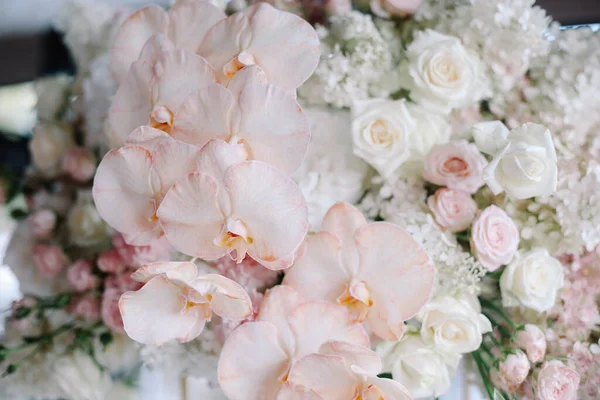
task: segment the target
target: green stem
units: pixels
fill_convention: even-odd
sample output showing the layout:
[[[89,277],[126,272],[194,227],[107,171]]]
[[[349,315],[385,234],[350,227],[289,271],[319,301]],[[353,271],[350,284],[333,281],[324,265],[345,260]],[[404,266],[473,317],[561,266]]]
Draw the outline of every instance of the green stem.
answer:
[[[480,299],[480,302],[482,306],[483,307],[493,311],[507,322],[513,329],[517,329],[518,325],[513,322],[505,313],[501,308],[497,306],[492,302],[488,300],[484,299]]]
[[[480,374],[486,390],[490,399],[493,399],[493,391],[487,373],[486,369],[485,364],[478,351],[474,351],[476,352],[471,353],[474,359]]]
[[[494,343],[494,345],[500,348],[504,347],[503,346],[502,343],[501,343],[494,337],[493,332],[488,332],[487,335],[490,340]]]
[[[486,354],[490,357],[492,361],[496,359],[496,357],[488,346],[483,342],[482,343],[480,348],[485,351]]]

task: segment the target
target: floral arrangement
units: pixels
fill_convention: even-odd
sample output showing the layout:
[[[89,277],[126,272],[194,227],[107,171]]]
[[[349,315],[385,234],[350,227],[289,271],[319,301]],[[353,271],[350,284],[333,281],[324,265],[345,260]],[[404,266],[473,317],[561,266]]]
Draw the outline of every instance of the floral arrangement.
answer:
[[[110,398],[111,382],[131,381],[140,362],[207,379],[217,399],[403,399],[437,397],[447,394],[460,363],[479,379],[483,395],[493,399],[597,399],[600,386],[600,138],[600,36],[587,28],[563,29],[530,0],[413,1],[396,0],[300,2],[288,1],[219,4],[196,0],[177,0],[168,10],[152,5],[134,12],[70,3],[78,16],[61,24],[80,71],[75,81],[62,77],[40,83],[39,122],[31,142],[33,165],[22,186],[27,206],[6,260],[20,277],[25,298],[14,304],[0,361],[7,363],[5,379],[22,383],[31,371],[69,362],[93,366],[92,396],[69,387],[59,375],[72,373],[72,364],[47,374],[62,396],[75,399]],[[127,368],[108,355],[118,342],[133,353]],[[20,395],[39,386],[29,383],[12,391]]]

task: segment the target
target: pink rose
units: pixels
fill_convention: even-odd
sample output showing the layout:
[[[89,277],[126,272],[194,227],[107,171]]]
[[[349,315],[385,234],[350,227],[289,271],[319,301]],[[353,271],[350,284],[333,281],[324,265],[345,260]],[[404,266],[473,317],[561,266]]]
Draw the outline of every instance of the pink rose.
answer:
[[[241,263],[237,263],[228,256],[225,256],[215,262],[214,267],[224,276],[233,280],[242,286],[247,292],[256,291],[260,291],[274,286],[278,277],[278,271],[269,270],[248,256]]]
[[[122,319],[118,303],[123,291],[116,288],[108,288],[103,293],[101,305],[101,315],[105,325],[115,332],[120,333],[125,333]]]
[[[86,182],[93,177],[96,169],[96,160],[93,154],[90,153],[87,149],[79,147],[75,147],[68,150],[65,154],[63,160],[63,168],[74,180],[81,182]]]
[[[573,400],[577,399],[577,393],[580,381],[580,376],[577,371],[567,366],[560,361],[553,360],[546,363],[541,370],[538,377],[537,386],[537,398],[540,400]]]
[[[517,346],[526,352],[527,356],[532,363],[537,363],[543,361],[546,353],[546,349],[547,345],[545,335],[544,333],[538,326],[530,324],[526,324],[524,330],[518,331],[515,338]]]
[[[487,162],[475,145],[464,140],[458,140],[442,145],[435,145],[424,161],[424,170],[423,175],[426,180],[439,186],[446,186],[452,189],[464,191],[470,194],[475,193],[484,183],[482,176],[482,172]]]
[[[490,378],[496,387],[497,387],[508,392],[515,392],[527,377],[530,369],[530,364],[525,354],[519,351],[519,352],[508,355],[505,360],[500,362],[498,369],[493,368],[490,373]]]
[[[108,273],[112,273],[116,274],[121,272],[125,269],[126,265],[124,261],[115,247],[111,249],[103,252],[98,256],[97,263],[98,268],[102,271]]]
[[[372,12],[376,15],[382,18],[388,18],[392,16],[401,16],[401,17],[414,14],[421,6],[424,0],[371,0],[370,5]]]
[[[90,262],[82,259],[80,259],[68,268],[66,274],[66,278],[73,289],[78,292],[83,292],[98,287],[99,283],[99,279],[92,271],[92,266]]]
[[[471,246],[481,264],[490,271],[496,270],[499,266],[509,264],[513,258],[518,248],[519,242],[519,235],[518,228],[509,216],[503,210],[496,206],[492,205],[485,209],[476,219],[472,227]]]
[[[61,247],[55,245],[35,244],[32,250],[34,263],[42,276],[52,279],[58,276],[67,265],[69,260]]]
[[[469,194],[461,191],[445,188],[441,188],[436,191],[434,195],[429,197],[427,202],[428,206],[432,212],[437,223],[444,229],[450,230],[452,232],[458,232],[466,230],[470,226],[474,219],[478,209],[477,205]]]
[[[324,0],[324,5],[325,13],[330,16],[344,14],[352,10],[352,5],[350,0]]]
[[[169,261],[170,257],[170,247],[165,237],[160,238],[145,246],[136,246],[128,244],[122,233],[118,233],[113,236],[112,243],[127,266],[137,268],[147,264],[154,263],[160,261]]]
[[[123,273],[108,276],[105,280],[105,288],[107,289],[112,288],[117,289],[123,292],[128,291],[134,291],[140,289],[142,285],[140,282],[134,280],[131,276],[131,272],[121,272]]]
[[[89,322],[94,322],[100,320],[100,305],[98,299],[94,295],[90,294],[86,294],[86,295],[73,299],[70,305],[68,306],[67,311],[74,315],[74,316],[85,320]]]
[[[29,225],[32,230],[34,237],[41,239],[49,238],[56,225],[56,214],[52,211],[48,209],[41,209],[36,211],[29,216],[27,221]]]

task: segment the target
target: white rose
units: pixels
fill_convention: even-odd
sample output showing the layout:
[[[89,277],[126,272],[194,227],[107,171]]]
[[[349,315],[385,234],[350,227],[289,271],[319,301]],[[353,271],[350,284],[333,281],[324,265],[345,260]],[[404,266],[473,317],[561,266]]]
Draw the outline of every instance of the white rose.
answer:
[[[391,101],[379,99],[372,99],[354,102],[352,109],[352,133],[354,154],[363,159],[372,166],[384,177],[388,177],[406,163],[407,168],[422,161],[433,145],[447,142],[450,134],[450,126],[444,118],[433,114],[416,105],[407,105],[405,100]]]
[[[549,310],[554,306],[557,294],[564,283],[563,267],[558,260],[550,256],[547,250],[542,248],[536,248],[525,254],[517,256],[514,261],[507,266],[500,279],[500,285],[503,307],[513,307],[521,305],[539,312],[544,312]]]
[[[66,124],[50,123],[39,123],[34,129],[33,136],[29,144],[29,148],[33,159],[34,164],[40,172],[46,175],[51,176],[60,172],[62,158],[66,151],[75,144],[73,138],[70,126]]]
[[[92,198],[90,190],[79,191],[77,203],[69,213],[67,219],[67,225],[71,242],[78,246],[86,247],[101,243],[108,237],[108,227],[98,213]]]
[[[518,199],[526,199],[538,196],[546,196],[555,192],[557,185],[557,158],[551,134],[549,130],[541,124],[527,123],[507,133],[500,128],[490,129],[487,137],[482,129],[479,133],[478,147],[483,151],[487,152],[502,145],[499,151],[491,153],[495,158],[484,168],[483,175],[484,180],[494,194],[498,194],[505,190],[509,196]],[[500,135],[506,134],[504,141]]]
[[[466,50],[458,38],[441,34],[432,30],[426,30],[416,33],[414,41],[407,48],[408,63],[404,66],[407,82],[403,85],[411,91],[410,98],[429,109],[447,114],[453,109],[468,106],[481,100],[487,92],[487,84],[484,73],[483,65],[475,53]]]
[[[382,342],[375,349],[382,359],[384,364],[384,370],[392,372],[393,379],[403,384],[409,391],[414,398],[437,397],[443,394],[450,388],[451,380],[457,369],[461,356],[455,353],[442,353],[425,343],[419,335],[407,333],[399,342]]]
[[[492,330],[491,323],[481,312],[480,306],[476,296],[465,293],[458,297],[446,296],[432,300],[421,309],[418,318],[422,323],[421,328],[421,336],[424,342],[432,345],[441,352],[462,353],[467,353],[477,350],[481,344],[483,334]]]
[[[39,79],[35,83],[35,89],[37,96],[36,110],[39,119],[51,121],[55,119],[65,106],[68,98],[68,89],[72,82],[72,78],[66,75],[58,75]]]
[[[102,371],[93,361],[88,355],[76,350],[72,355],[59,358],[54,364],[54,376],[58,385],[65,393],[67,398],[71,400],[104,400],[112,385],[110,376],[106,370]]]

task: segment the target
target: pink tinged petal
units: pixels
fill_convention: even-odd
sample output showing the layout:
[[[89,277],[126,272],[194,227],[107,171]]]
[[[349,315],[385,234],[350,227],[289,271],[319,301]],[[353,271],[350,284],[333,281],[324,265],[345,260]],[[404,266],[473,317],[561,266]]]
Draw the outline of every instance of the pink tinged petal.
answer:
[[[131,275],[132,279],[142,283],[146,283],[156,276],[164,274],[172,282],[174,282],[180,285],[184,285],[196,279],[198,275],[198,270],[196,265],[190,262],[161,262],[157,263],[149,264],[139,268]]]
[[[368,348],[360,345],[352,344],[347,342],[333,341],[328,341],[321,346],[319,350],[319,354],[330,355],[336,355],[342,357],[348,369],[352,366],[356,366],[370,376],[375,376],[380,373],[383,367],[381,360],[375,352]]]
[[[266,322],[250,322],[240,326],[233,331],[225,343],[221,352],[218,368],[218,378],[222,389],[227,397],[232,400],[253,400],[274,399],[288,371],[290,361],[288,356],[278,344],[277,335],[277,329],[273,324]]]
[[[154,106],[154,112],[159,113],[160,107],[166,107],[171,114],[171,118],[181,105],[188,95],[200,89],[208,86],[217,82],[215,74],[211,67],[206,60],[194,53],[184,50],[178,50],[162,53],[155,67],[156,78],[152,86],[152,98]]]
[[[388,341],[396,341],[400,340],[404,332],[404,322],[389,322],[388,314],[385,309],[377,308],[371,308],[367,316],[368,322],[374,334]]]
[[[284,284],[292,287],[302,294],[308,300],[327,300],[333,302],[342,294],[351,278],[342,267],[340,260],[341,252],[340,242],[333,234],[326,232],[321,232],[316,234],[307,236],[298,253],[293,266],[285,272]]]
[[[300,385],[295,385],[290,382],[285,382],[277,394],[276,400],[323,400],[323,398],[308,388]]]
[[[383,399],[388,400],[411,400],[413,399],[410,393],[404,385],[394,380],[374,377],[368,378],[366,383],[367,389],[363,391],[363,396],[364,400],[379,400]]]
[[[166,36],[160,33],[152,36],[148,40],[143,47],[141,51],[139,56],[138,61],[144,61],[152,65],[158,61],[162,53],[176,50],[174,43]]]
[[[158,210],[157,215],[164,230],[168,241],[175,249],[185,254],[210,260],[220,258],[228,253],[230,249],[214,246],[213,241],[220,233],[225,222],[224,218],[217,204],[217,182],[209,176],[203,173],[196,172],[190,174],[172,186],[165,196]]]
[[[151,154],[144,148],[137,146],[129,146],[110,151],[101,162],[96,173],[93,189],[93,197],[100,216],[111,226],[119,231],[127,233],[145,232],[153,230],[156,225],[155,215],[156,205],[149,179],[151,167]]]
[[[355,378],[351,372],[345,365],[344,361],[341,357],[333,355],[311,354],[297,361],[292,368],[288,377],[288,381],[294,384],[303,386],[311,390],[324,399],[333,400],[344,400],[355,399],[361,382]]]
[[[126,140],[126,145],[136,145],[142,147],[151,152],[152,152],[157,145],[166,141],[170,141],[171,139],[170,135],[165,132],[164,131],[147,126],[140,126],[130,133]]]
[[[130,233],[123,233],[125,240],[129,245],[138,246],[143,246],[150,245],[154,241],[162,237],[165,234],[159,224],[155,224],[154,228],[150,231]]]
[[[181,288],[170,282],[166,276],[161,275],[152,279],[138,291],[124,293],[119,302],[119,308],[123,317],[124,329],[130,338],[144,344],[160,345],[174,339],[183,342],[190,341],[199,335],[204,325],[200,307],[192,307],[186,310],[187,299],[182,295]]]
[[[166,33],[169,25],[169,19],[168,15],[163,8],[153,5],[151,5],[140,10],[131,15],[121,26],[114,40],[110,55],[111,63],[111,70],[116,80],[120,82],[124,80],[130,67],[138,58],[142,49],[150,37],[157,33]]]
[[[251,300],[245,290],[236,282],[223,276],[216,274],[208,274],[199,277],[188,285],[201,294],[207,293],[211,296],[210,305],[212,310],[218,315],[224,318],[234,320],[242,320],[248,318],[253,312]]]
[[[224,181],[225,187],[230,197],[232,214],[230,218],[234,220],[241,220],[246,226],[252,240],[247,253],[259,263],[266,260],[265,268],[273,267],[272,263],[284,258],[288,258],[298,247],[304,238],[308,229],[307,206],[301,191],[293,180],[272,166],[258,161],[247,161],[230,167],[225,174]],[[286,268],[290,266],[285,264],[278,267]]]
[[[372,296],[373,304],[370,312],[377,312],[379,317],[386,317],[388,324],[398,324],[414,316],[428,300],[433,286],[434,274],[433,263],[423,247],[416,242],[406,231],[395,225],[383,222],[375,222],[361,228],[355,233],[356,244],[360,257],[360,270],[358,278],[365,282]]]
[[[152,155],[153,172],[151,176],[151,181],[156,197],[162,199],[169,189],[178,181],[190,173],[195,171],[197,166],[197,159],[200,153],[200,148],[195,146],[174,140],[170,140],[157,145]]]
[[[202,147],[212,139],[219,139],[227,141],[231,138],[231,118],[233,113],[237,113],[236,101],[232,94],[224,87],[220,85],[213,85],[195,92],[187,97],[175,115],[172,131],[172,135],[176,139]]]
[[[331,303],[323,302],[309,302],[299,306],[289,317],[289,323],[296,339],[296,348],[295,357],[298,359],[312,353],[317,353],[321,345],[328,341],[343,341],[367,347],[371,345],[368,336],[360,324],[350,322],[349,315],[345,308]]]
[[[211,28],[218,22],[222,20],[226,17],[225,12],[207,1],[179,1],[170,9],[169,14],[171,23],[169,26],[169,37],[173,40],[177,47],[196,52],[199,46],[207,32]]]
[[[112,104],[108,114],[108,120],[109,126],[112,131],[113,141],[115,145],[123,145],[128,135],[137,127],[148,124],[149,120],[149,116],[152,109],[150,94],[150,86],[153,74],[151,65],[143,61],[139,61],[132,64],[131,68],[114,96]]]
[[[237,98],[239,98],[242,91],[246,86],[259,83],[264,84],[268,83],[266,75],[260,67],[256,65],[251,65],[242,69],[234,75],[227,87],[230,92]]]
[[[298,293],[290,287],[284,285],[280,285],[268,290],[261,304],[257,318],[258,321],[264,321],[269,322],[276,326],[280,345],[288,354],[294,354],[295,342],[294,335],[288,322],[288,318],[297,307],[304,302]]]
[[[323,220],[321,229],[334,235],[339,239],[342,247],[341,254],[341,260],[343,268],[350,274],[355,275],[358,271],[359,257],[354,238],[356,231],[367,224],[365,217],[359,210],[347,203],[340,202],[332,206],[326,214]]]
[[[242,90],[239,102],[241,116],[238,137],[248,147],[250,158],[269,163],[289,174],[293,173],[300,165],[306,153],[310,139],[310,127],[307,119],[296,100],[282,89],[272,85],[256,83],[247,86]]]

